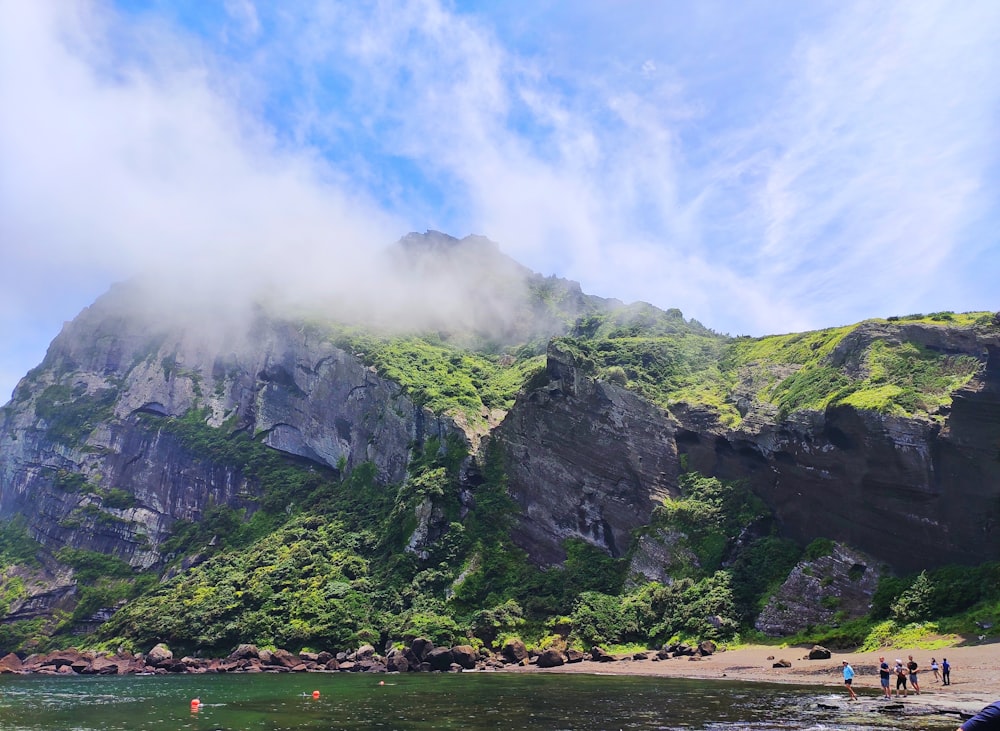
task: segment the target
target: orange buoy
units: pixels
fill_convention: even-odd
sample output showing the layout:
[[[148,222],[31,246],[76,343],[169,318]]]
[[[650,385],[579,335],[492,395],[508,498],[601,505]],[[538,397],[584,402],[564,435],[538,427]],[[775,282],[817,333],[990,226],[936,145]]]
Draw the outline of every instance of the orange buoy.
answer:
[[[382,686],[386,685],[385,684],[384,681],[379,681],[379,685]]]
[[[320,696],[320,691],[316,690],[314,690],[312,694],[312,696],[314,699],[318,699]]]
[[[191,700],[190,705],[192,711],[198,711],[201,704],[200,699],[196,698]]]

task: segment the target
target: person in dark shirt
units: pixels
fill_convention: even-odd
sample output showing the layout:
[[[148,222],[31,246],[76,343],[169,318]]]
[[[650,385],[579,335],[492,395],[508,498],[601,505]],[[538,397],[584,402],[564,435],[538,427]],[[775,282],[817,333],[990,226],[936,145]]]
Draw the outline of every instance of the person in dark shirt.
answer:
[[[979,713],[964,722],[956,731],[995,731],[1000,730],[1000,701],[996,701],[982,709]]]
[[[879,669],[880,684],[885,698],[891,700],[890,681],[891,674],[889,666],[884,657],[879,657],[880,662]]]
[[[911,686],[914,690],[916,694],[920,694],[920,691],[918,679],[918,665],[914,660],[912,655],[909,655],[907,664],[908,674],[908,679]]]
[[[950,676],[951,666],[947,659],[943,658],[942,664],[941,668],[942,674],[943,685],[950,685]]]

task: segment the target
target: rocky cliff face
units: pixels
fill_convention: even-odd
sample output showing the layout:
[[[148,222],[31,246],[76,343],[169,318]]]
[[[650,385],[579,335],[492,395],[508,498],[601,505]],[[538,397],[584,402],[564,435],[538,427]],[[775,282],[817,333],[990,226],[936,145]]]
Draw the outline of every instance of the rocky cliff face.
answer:
[[[936,326],[899,325],[863,325],[842,343],[836,356],[845,359],[874,339],[900,338],[940,353],[973,355],[982,363],[978,373],[966,386],[952,395],[952,405],[923,418],[906,418],[840,406],[822,412],[802,411],[781,419],[765,408],[750,410],[739,429],[726,429],[706,410],[686,408],[675,410],[680,426],[677,436],[680,452],[687,455],[692,468],[729,479],[746,479],[775,512],[785,532],[803,543],[821,534],[863,549],[898,570],[910,571],[950,563],[971,564],[1000,557],[1000,335]]]
[[[782,533],[804,544],[821,535],[853,546],[897,570],[912,570],[954,562],[975,563],[1000,557],[1000,330],[884,323],[862,325],[839,343],[830,360],[845,371],[865,369],[862,353],[874,341],[914,343],[936,353],[973,356],[980,366],[975,376],[942,408],[909,418],[841,405],[820,411],[798,410],[786,415],[756,396],[752,373],[741,374],[730,395],[743,417],[736,427],[723,423],[716,410],[692,403],[661,408],[583,364],[557,341],[550,344],[545,372],[530,382],[484,443],[499,447],[505,458],[508,490],[519,506],[512,535],[538,565],[555,565],[565,558],[563,540],[579,537],[617,557],[629,555],[633,538],[665,496],[677,496],[682,469],[744,482],[771,507]],[[65,545],[115,555],[140,568],[161,563],[163,543],[177,520],[198,520],[213,505],[254,512],[262,487],[240,461],[214,461],[164,425],[167,417],[191,417],[226,434],[246,434],[308,466],[343,474],[370,463],[380,485],[402,484],[415,451],[431,437],[457,439],[474,448],[480,441],[449,416],[436,415],[414,403],[398,385],[364,364],[361,355],[338,348],[319,328],[255,311],[238,317],[230,311],[209,322],[177,312],[167,317],[121,285],[67,325],[52,345],[44,362],[23,380],[0,415],[0,519],[23,514],[32,535],[53,553]],[[549,308],[548,335],[569,331],[564,316],[599,312],[608,302],[589,299],[569,284],[530,277],[527,284],[563,301],[566,311]],[[633,555],[633,573],[666,582],[672,552],[687,550],[670,533],[646,536]],[[406,545],[418,555],[428,554],[446,514],[428,498],[419,504]],[[462,510],[478,477],[470,461],[464,475]],[[513,320],[506,334],[539,333]],[[795,372],[784,365],[774,371],[779,379]]]
[[[546,384],[522,394],[495,435],[507,454],[508,488],[523,512],[515,530],[515,538],[539,563],[556,564],[566,558],[560,543],[567,538],[580,538],[605,549],[611,556],[623,556],[630,546],[632,530],[648,523],[652,509],[677,487],[678,460],[673,437],[673,423],[666,412],[617,385],[592,378],[575,366],[572,356],[555,346],[549,348]]]
[[[725,479],[745,481],[774,511],[782,532],[804,545],[819,535],[857,547],[898,571],[910,571],[953,563],[973,564],[1000,557],[1000,335],[929,325],[883,325],[863,325],[843,342],[834,357],[846,360],[877,339],[901,339],[941,353],[973,355],[982,363],[976,377],[954,395],[950,406],[924,418],[906,418],[841,406],[822,411],[799,411],[781,419],[775,407],[748,399],[743,405],[745,417],[738,428],[725,427],[712,409],[681,404],[668,413],[610,383],[594,380],[557,349],[549,349],[548,383],[524,393],[496,434],[509,454],[511,492],[523,509],[517,540],[542,562],[557,562],[562,555],[558,542],[569,536],[582,537],[619,556],[628,546],[630,531],[648,521],[651,508],[663,495],[676,494],[680,459],[691,469]]]
[[[144,568],[160,560],[159,548],[176,519],[197,520],[210,505],[254,511],[260,487],[238,467],[207,460],[159,424],[163,417],[181,417],[198,408],[206,424],[252,435],[273,448],[332,470],[349,471],[362,462],[374,464],[380,483],[403,481],[412,448],[431,435],[463,434],[449,419],[431,415],[402,394],[399,385],[381,378],[352,354],[339,349],[317,333],[257,313],[241,327],[196,337],[189,330],[156,329],[146,313],[136,313],[129,288],[119,287],[67,325],[53,343],[44,362],[20,383],[0,422],[0,517],[25,514],[32,535],[51,550],[66,546],[112,554]]]

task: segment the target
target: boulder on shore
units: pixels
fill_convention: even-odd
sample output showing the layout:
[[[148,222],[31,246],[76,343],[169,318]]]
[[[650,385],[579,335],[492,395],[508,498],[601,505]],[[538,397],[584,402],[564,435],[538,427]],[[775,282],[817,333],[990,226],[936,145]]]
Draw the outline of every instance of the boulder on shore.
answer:
[[[147,664],[154,667],[159,667],[169,665],[173,660],[173,652],[163,643],[159,643],[150,650],[145,659]]]
[[[528,656],[528,652],[524,642],[517,638],[511,638],[505,642],[501,650],[501,654],[505,661],[509,663],[520,663]]]
[[[811,660],[823,659],[823,660],[831,658],[831,651],[822,646],[818,645],[814,645],[808,654],[808,659]]]
[[[547,668],[560,666],[566,663],[566,659],[562,652],[556,649],[550,648],[542,652],[538,657],[536,663],[538,668]]]

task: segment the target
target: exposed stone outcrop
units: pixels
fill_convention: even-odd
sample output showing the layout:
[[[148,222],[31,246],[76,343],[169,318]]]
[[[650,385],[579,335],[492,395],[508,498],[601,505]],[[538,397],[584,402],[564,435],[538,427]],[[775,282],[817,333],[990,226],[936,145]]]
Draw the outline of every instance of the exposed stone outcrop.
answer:
[[[159,546],[177,519],[197,520],[209,505],[222,505],[253,512],[260,487],[237,467],[221,465],[193,452],[176,434],[160,427],[162,417],[182,417],[196,407],[205,411],[206,425],[236,428],[261,437],[265,444],[330,470],[350,470],[363,462],[375,465],[380,482],[397,483],[404,480],[412,446],[431,436],[465,435],[449,418],[434,416],[411,401],[394,382],[383,379],[356,356],[336,347],[324,333],[257,313],[238,329],[222,328],[213,341],[151,315],[135,304],[142,294],[120,284],[68,324],[51,345],[43,363],[17,386],[12,403],[0,411],[0,519],[25,514],[33,537],[49,547],[71,546],[118,556],[143,569],[160,561]],[[116,500],[97,488],[114,486]]]
[[[653,507],[675,488],[679,468],[671,421],[665,411],[620,386],[594,379],[576,366],[572,356],[553,344],[548,350],[547,383],[522,395],[494,435],[508,455],[508,490],[521,507],[521,518],[514,530],[514,538],[538,563],[557,564],[565,558],[561,544],[566,538],[580,538],[607,550],[613,556],[621,556],[628,549],[632,530],[647,523]]]
[[[881,572],[872,558],[841,544],[835,544],[830,554],[811,560],[802,561],[794,567],[786,581],[771,597],[754,624],[758,630],[773,636],[783,636],[793,634],[810,626],[828,624],[838,616],[848,620],[868,613]]]
[[[849,368],[873,340],[908,342],[940,354],[972,356],[981,362],[980,369],[968,384],[951,395],[951,404],[926,417],[908,418],[840,406],[823,411],[794,412],[783,421],[771,405],[745,401],[745,417],[737,429],[726,428],[709,409],[679,406],[671,410],[678,421],[677,445],[692,469],[721,478],[745,480],[775,513],[783,532],[805,545],[819,534],[858,548],[901,572],[954,563],[973,564],[1000,556],[1000,460],[996,459],[1000,442],[1000,328],[951,327],[913,323],[863,323],[839,344],[833,356],[836,362]]]

